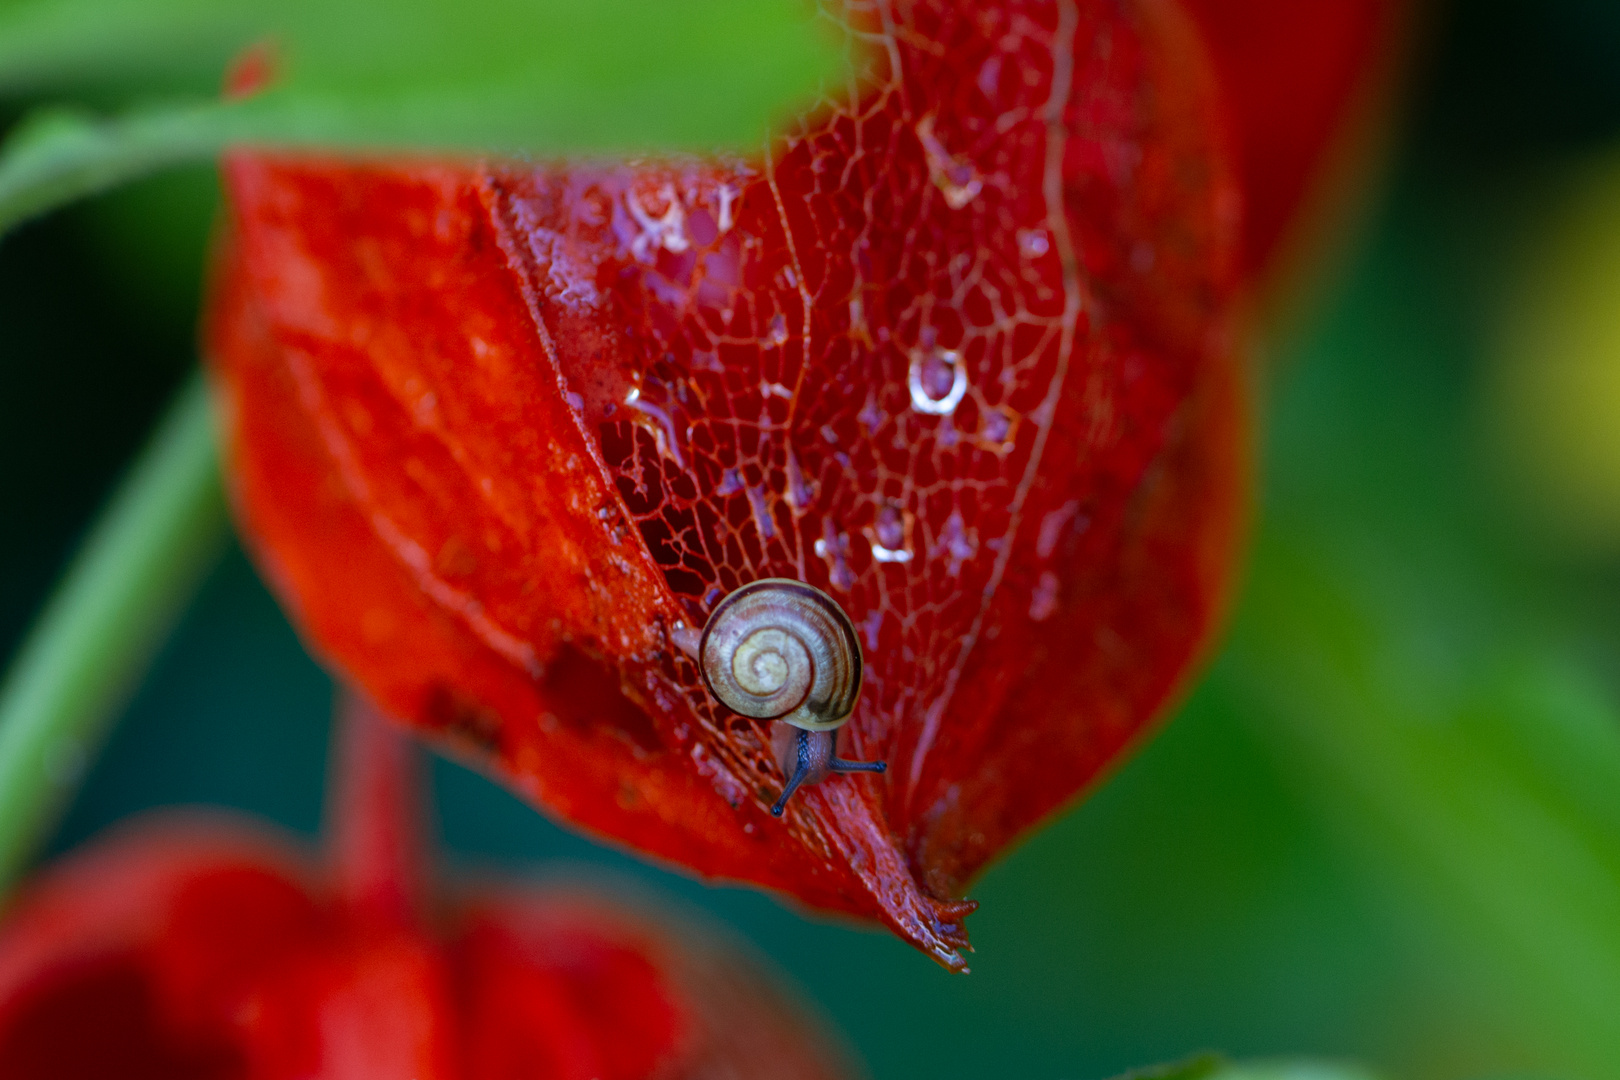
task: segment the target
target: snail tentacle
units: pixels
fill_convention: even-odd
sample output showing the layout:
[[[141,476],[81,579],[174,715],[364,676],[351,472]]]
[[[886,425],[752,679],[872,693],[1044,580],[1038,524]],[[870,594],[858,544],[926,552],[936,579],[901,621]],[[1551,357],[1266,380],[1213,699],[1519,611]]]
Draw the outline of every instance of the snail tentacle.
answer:
[[[788,800],[807,778],[811,772],[813,755],[806,745],[813,733],[801,729],[796,733],[797,755],[797,763],[779,798],[770,811],[773,816],[779,817],[783,815]]]
[[[811,731],[800,728],[794,732],[794,766],[782,793],[771,809],[772,816],[782,816],[789,798],[802,784],[819,782],[831,773],[885,773],[887,766],[884,761],[852,761],[836,756],[836,733],[832,731]]]
[[[834,757],[829,766],[829,771],[839,773],[885,773],[887,769],[887,761],[857,761]]]

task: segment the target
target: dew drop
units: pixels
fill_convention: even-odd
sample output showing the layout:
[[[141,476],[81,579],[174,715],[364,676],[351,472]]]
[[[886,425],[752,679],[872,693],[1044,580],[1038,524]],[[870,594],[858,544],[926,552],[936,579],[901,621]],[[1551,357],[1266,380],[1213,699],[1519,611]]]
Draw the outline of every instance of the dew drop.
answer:
[[[788,333],[785,319],[783,315],[779,313],[772,317],[767,329],[767,340],[771,345],[780,346],[788,340]]]
[[[980,193],[984,184],[972,164],[948,153],[934,131],[934,116],[923,117],[916,125],[916,133],[925,151],[932,180],[944,195],[947,204],[952,210],[963,208]]]
[[[872,436],[885,419],[884,415],[877,405],[875,399],[869,396],[857,417],[867,437]]]
[[[1037,258],[1046,254],[1050,249],[1050,236],[1044,228],[1018,230],[1017,238],[1020,254],[1026,258]]]
[[[875,529],[878,540],[888,548],[899,548],[904,543],[904,519],[901,511],[893,505],[886,505],[880,509],[876,519]]]
[[[761,489],[753,486],[747,486],[746,491],[756,526],[762,538],[768,540],[774,538],[776,531],[764,493]]]
[[[1052,571],[1043,571],[1032,593],[1028,615],[1032,621],[1041,622],[1050,617],[1057,609],[1060,582]]]
[[[994,443],[1001,443],[1005,442],[1010,431],[1011,423],[1006,414],[997,409],[990,409],[985,412],[982,422],[981,434],[984,440]]]
[[[906,546],[905,537],[906,532],[904,514],[897,506],[885,505],[878,512],[874,525],[868,535],[874,560],[883,563],[910,563],[914,553]]]
[[[854,584],[855,576],[846,563],[845,555],[848,550],[848,535],[838,531],[831,519],[822,519],[822,537],[814,541],[813,548],[816,555],[829,563],[829,582],[837,590],[846,591]]]
[[[680,469],[685,467],[674,421],[667,410],[641,398],[638,388],[632,388],[624,403],[652,422],[649,427],[654,437],[660,456],[669,457]]]
[[[1048,559],[1054,554],[1065,531],[1079,510],[1079,501],[1072,500],[1043,516],[1037,535],[1036,553],[1039,558]]]
[[[948,558],[947,573],[953,577],[959,575],[963,563],[975,556],[978,547],[976,530],[967,530],[960,511],[953,511],[944,524],[938,547]]]
[[[788,483],[786,493],[788,504],[797,512],[802,512],[810,506],[814,499],[814,494],[810,486],[806,481],[796,456],[789,446],[786,456],[786,474]]]
[[[907,549],[888,549],[874,541],[871,546],[873,559],[881,563],[907,563],[911,561],[914,553]]]
[[[655,199],[663,201],[664,211],[656,217],[642,202],[634,188],[625,191],[625,206],[641,231],[631,243],[632,256],[639,262],[651,262],[659,246],[672,253],[684,252],[690,245],[685,230],[685,212],[672,184],[665,183],[656,194]]]
[[[930,415],[951,415],[965,395],[967,387],[967,376],[959,352],[935,349],[924,352],[919,350],[913,353],[908,374],[908,384],[913,410]]]
[[[991,55],[981,67],[977,81],[980,91],[988,98],[994,100],[999,83],[1002,63],[1000,55]]]
[[[719,214],[718,228],[721,234],[728,232],[734,224],[734,213],[733,208],[739,192],[735,189],[728,185],[722,185],[718,188]]]
[[[883,612],[874,609],[871,614],[860,621],[860,633],[867,642],[867,648],[875,650],[878,646],[878,635],[883,632]]]
[[[868,651],[875,651],[878,647],[883,619],[883,614],[881,610],[875,609],[859,624],[867,647]]]

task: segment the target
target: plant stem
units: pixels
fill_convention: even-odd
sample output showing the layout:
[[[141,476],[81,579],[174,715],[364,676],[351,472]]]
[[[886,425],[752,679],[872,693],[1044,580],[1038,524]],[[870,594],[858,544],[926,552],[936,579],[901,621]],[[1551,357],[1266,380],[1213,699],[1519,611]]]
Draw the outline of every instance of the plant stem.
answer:
[[[0,891],[10,886],[49,829],[116,709],[120,706],[223,545],[226,522],[208,391],[196,374],[181,391],[151,441],[105,509],[18,652],[0,687]]]
[[[427,826],[432,816],[429,777],[416,742],[355,691],[340,691],[328,769],[329,777],[324,829],[339,897],[374,926],[401,928],[415,926],[427,911],[428,864],[432,861]]]

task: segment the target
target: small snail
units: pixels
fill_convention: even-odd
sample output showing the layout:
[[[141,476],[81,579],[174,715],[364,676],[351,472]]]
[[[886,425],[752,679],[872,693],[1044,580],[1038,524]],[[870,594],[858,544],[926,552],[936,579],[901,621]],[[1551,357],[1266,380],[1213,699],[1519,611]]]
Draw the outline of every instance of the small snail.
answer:
[[[793,579],[770,578],[754,581],[730,593],[715,607],[700,635],[690,628],[680,628],[671,636],[676,644],[696,660],[706,686],[715,698],[738,714],[790,726],[780,731],[792,737],[778,748],[787,785],[771,812],[780,817],[790,796],[804,783],[817,783],[833,773],[886,771],[886,762],[851,762],[836,756],[836,731],[849,720],[858,698],[862,680],[862,654],[854,627],[838,603],[822,591]]]

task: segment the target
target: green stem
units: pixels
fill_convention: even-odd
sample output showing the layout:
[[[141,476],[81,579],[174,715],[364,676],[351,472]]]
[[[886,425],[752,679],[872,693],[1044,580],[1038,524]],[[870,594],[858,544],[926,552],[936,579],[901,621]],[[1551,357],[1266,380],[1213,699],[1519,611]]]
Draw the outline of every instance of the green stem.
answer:
[[[11,884],[37,849],[113,715],[159,646],[223,544],[226,522],[208,392],[200,377],[194,375],[178,396],[152,440],[110,502],[18,652],[0,688],[0,891]]]
[[[22,222],[69,203],[175,166],[211,160],[222,150],[245,102],[205,102],[139,109],[114,119],[98,120],[70,110],[45,110],[26,119],[0,149],[0,236]]]

